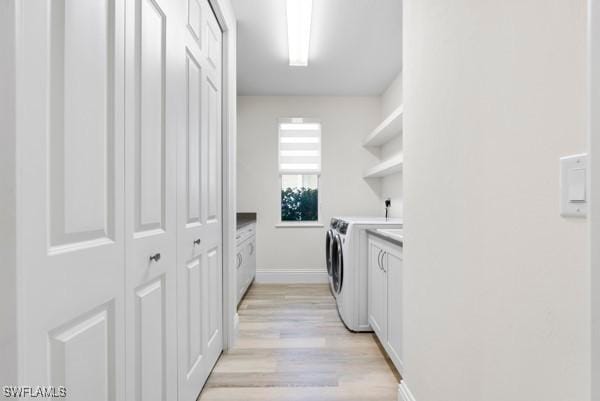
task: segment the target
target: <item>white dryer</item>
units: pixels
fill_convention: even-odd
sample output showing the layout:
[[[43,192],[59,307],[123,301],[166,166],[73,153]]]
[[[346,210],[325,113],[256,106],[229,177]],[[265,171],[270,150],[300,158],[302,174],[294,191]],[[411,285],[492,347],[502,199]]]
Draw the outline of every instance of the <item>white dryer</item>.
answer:
[[[375,228],[402,228],[402,219],[389,219],[373,217],[334,217],[331,222],[326,238],[326,257],[330,288],[336,300],[338,311],[341,319],[347,328],[353,332],[372,331],[368,322],[368,272],[367,268],[368,262],[368,246],[366,229]]]

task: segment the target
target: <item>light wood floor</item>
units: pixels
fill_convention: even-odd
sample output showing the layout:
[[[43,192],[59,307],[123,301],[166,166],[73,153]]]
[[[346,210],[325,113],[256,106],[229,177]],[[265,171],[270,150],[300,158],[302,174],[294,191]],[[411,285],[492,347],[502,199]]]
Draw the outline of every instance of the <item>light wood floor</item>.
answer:
[[[334,302],[327,285],[297,285],[253,284],[240,307],[240,337],[236,346],[219,360],[198,401],[389,401],[396,401],[399,377],[380,349],[374,335],[370,333],[355,334],[347,331],[339,319]]]

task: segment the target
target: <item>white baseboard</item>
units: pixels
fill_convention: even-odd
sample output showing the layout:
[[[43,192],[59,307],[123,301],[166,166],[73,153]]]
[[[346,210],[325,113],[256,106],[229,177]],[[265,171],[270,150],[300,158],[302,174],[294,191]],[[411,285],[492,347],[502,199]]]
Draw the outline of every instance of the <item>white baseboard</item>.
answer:
[[[289,284],[312,283],[328,283],[328,278],[326,269],[305,269],[300,268],[296,269],[257,269],[255,282],[260,283],[276,283]]]
[[[410,391],[404,380],[403,379],[399,385],[398,392],[398,401],[416,401],[414,397]]]

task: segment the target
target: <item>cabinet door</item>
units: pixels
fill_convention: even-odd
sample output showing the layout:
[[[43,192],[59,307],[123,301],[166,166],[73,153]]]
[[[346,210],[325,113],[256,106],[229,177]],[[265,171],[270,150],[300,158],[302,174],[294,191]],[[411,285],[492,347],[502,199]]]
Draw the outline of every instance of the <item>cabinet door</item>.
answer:
[[[387,327],[388,331],[386,348],[389,355],[399,371],[402,371],[402,339],[403,326],[402,322],[403,318],[403,294],[402,290],[403,278],[403,263],[401,250],[394,247],[390,247],[385,250],[384,265],[387,272],[388,292],[387,302],[388,304],[388,312]]]
[[[387,281],[382,261],[383,253],[383,248],[380,242],[374,239],[369,239],[369,265],[368,269],[369,273],[368,279],[369,285],[369,301],[368,305],[369,317],[369,323],[383,344],[385,344],[387,331],[386,327],[387,323]]]
[[[243,246],[238,246],[236,250],[236,270],[237,292],[237,303],[239,303],[243,296],[245,282],[245,278],[243,265],[244,259],[244,251]]]
[[[252,281],[255,276],[256,270],[256,239],[254,235],[250,240],[248,247],[248,258],[247,275],[246,279],[248,286]]]

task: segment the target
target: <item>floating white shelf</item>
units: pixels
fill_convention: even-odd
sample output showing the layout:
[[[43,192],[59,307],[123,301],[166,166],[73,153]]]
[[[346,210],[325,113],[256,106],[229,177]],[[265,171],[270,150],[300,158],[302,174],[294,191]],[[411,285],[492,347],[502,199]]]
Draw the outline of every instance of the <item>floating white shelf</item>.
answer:
[[[396,109],[363,140],[363,147],[375,147],[380,146],[401,135],[403,123],[403,105],[401,105]]]
[[[364,178],[379,178],[387,176],[401,171],[403,164],[403,154],[393,155],[391,158],[385,160],[373,167],[367,170],[364,174]]]

